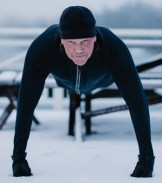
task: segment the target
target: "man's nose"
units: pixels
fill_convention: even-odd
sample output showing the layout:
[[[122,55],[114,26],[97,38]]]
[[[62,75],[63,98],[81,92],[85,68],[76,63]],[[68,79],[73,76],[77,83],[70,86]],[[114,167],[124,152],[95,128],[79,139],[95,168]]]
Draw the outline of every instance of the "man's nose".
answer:
[[[83,48],[79,45],[78,44],[75,48],[75,53],[78,53],[79,54],[83,52]]]

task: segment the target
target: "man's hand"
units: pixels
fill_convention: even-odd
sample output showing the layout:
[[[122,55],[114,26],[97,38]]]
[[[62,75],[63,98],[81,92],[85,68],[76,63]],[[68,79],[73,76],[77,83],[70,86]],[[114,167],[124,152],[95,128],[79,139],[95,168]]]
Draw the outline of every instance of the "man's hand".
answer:
[[[32,175],[31,170],[28,164],[27,160],[23,159],[21,159],[13,161],[12,170],[13,168],[13,176],[15,177],[28,176],[32,176],[33,174]]]
[[[139,155],[139,157],[138,155],[139,159],[133,172],[131,175],[133,177],[152,177],[153,168],[154,164],[154,161],[155,157],[153,156],[143,156]]]

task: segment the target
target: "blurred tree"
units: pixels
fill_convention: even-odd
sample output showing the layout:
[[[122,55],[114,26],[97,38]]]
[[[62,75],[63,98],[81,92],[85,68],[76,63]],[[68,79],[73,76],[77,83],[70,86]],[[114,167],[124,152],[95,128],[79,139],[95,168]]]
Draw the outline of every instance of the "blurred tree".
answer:
[[[162,28],[162,7],[160,8],[156,8],[146,4],[142,3],[138,3],[134,4],[128,4],[124,6],[123,6],[119,9],[113,11],[113,10],[106,9],[105,8],[101,14],[97,14],[95,15],[97,22],[98,25],[100,25],[112,28]]]

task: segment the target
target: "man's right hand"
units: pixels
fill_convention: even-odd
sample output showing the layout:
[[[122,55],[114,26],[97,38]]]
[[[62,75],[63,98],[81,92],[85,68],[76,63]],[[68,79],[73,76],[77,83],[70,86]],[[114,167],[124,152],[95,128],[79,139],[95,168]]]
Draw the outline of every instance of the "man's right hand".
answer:
[[[15,177],[28,176],[32,176],[33,174],[32,175],[31,170],[28,164],[27,160],[23,159],[20,159],[13,161],[12,167],[13,171],[13,176]]]

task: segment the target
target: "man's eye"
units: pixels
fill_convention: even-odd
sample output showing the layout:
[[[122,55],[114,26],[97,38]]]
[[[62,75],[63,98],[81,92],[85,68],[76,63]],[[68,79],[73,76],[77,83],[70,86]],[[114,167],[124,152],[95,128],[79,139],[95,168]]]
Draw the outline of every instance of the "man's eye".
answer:
[[[89,40],[83,40],[82,43],[84,45],[88,44]]]
[[[68,43],[73,45],[74,44],[76,43],[72,41],[68,41]]]

